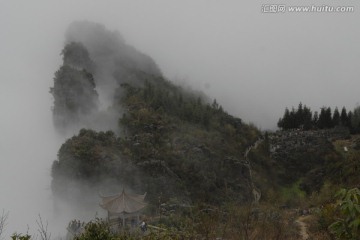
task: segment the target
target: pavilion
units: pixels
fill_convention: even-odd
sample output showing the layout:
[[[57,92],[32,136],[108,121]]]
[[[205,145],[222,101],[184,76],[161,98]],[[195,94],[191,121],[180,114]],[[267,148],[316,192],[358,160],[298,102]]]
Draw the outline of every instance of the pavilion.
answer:
[[[111,223],[117,222],[121,226],[126,227],[127,219],[131,219],[133,221],[130,223],[134,223],[135,217],[138,225],[140,219],[139,218],[141,210],[147,205],[144,201],[146,194],[142,195],[126,193],[124,189],[123,189],[122,193],[111,196],[99,196],[102,198],[102,202],[100,205],[103,209],[107,210],[108,214],[108,221]],[[122,221],[121,223],[120,218]]]

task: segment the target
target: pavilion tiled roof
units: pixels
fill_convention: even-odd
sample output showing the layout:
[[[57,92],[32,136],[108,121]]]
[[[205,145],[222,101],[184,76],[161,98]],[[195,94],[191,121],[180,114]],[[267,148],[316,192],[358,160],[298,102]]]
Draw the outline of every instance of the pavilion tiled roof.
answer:
[[[99,205],[110,213],[114,214],[129,213],[134,213],[139,211],[144,208],[147,204],[143,201],[146,195],[146,193],[143,195],[133,194],[129,194],[127,193],[123,190],[121,194],[119,194],[111,196],[101,196],[102,198],[102,203]]]

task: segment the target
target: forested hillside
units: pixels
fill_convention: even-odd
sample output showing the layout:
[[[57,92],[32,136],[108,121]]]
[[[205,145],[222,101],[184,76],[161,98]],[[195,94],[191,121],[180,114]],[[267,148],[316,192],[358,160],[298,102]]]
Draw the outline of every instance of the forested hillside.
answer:
[[[332,115],[331,108],[322,108],[320,114],[301,104],[296,109],[286,110],[278,125],[283,131],[263,132],[229,113],[215,100],[210,100],[200,93],[182,88],[165,78],[156,64],[151,58],[127,44],[118,32],[111,32],[101,25],[88,22],[75,22],[68,28],[66,42],[62,52],[63,64],[55,74],[54,84],[50,91],[54,98],[53,112],[55,125],[60,132],[68,129],[77,130],[59,149],[58,157],[52,164],[52,190],[56,201],[66,202],[67,207],[84,211],[95,212],[98,207],[100,193],[109,194],[119,192],[124,188],[130,192],[147,193],[145,201],[149,204],[145,214],[152,217],[160,215],[160,223],[172,229],[184,239],[192,235],[191,239],[207,239],[221,235],[231,239],[241,236],[245,239],[300,239],[296,221],[300,209],[313,209],[312,220],[314,224],[313,236],[324,236],[317,239],[330,239],[330,232],[335,235],[343,230],[327,229],[337,218],[346,216],[338,213],[334,193],[342,187],[354,188],[358,182],[358,138],[351,135],[357,132],[360,125],[357,118],[359,110],[347,113],[344,107],[340,114],[337,107]],[[89,229],[100,227],[95,231],[107,229],[101,222],[88,225]],[[352,151],[344,153],[343,147]]]
[[[62,198],[79,200],[73,194],[73,187],[83,185],[87,189],[95,188],[88,194],[94,194],[100,191],[119,191],[122,186],[137,192],[148,192],[147,200],[155,205],[160,194],[164,200],[172,198],[186,203],[195,202],[220,203],[226,200],[249,202],[253,201],[252,190],[252,180],[247,165],[243,164],[245,150],[261,136],[259,130],[228,114],[215,100],[211,102],[195,92],[187,91],[165,79],[151,59],[125,44],[119,35],[106,30],[101,26],[90,23],[76,23],[70,27],[69,34],[73,34],[73,28],[82,28],[80,37],[72,36],[71,40],[84,40],[84,42],[68,42],[62,51],[64,64],[56,74],[51,92],[54,97],[54,116],[61,119],[68,124],[81,124],[81,119],[96,109],[98,86],[114,85],[111,90],[99,87],[101,94],[108,94],[105,98],[112,99],[108,108],[119,113],[116,135],[113,131],[99,132],[89,129],[84,129],[63,144],[58,153],[58,159],[54,162],[52,170],[53,181],[52,186],[54,193]],[[61,90],[68,95],[57,96]],[[104,65],[104,58],[110,66]],[[96,40],[91,40],[91,36],[96,36]],[[108,74],[104,70],[112,70]],[[87,195],[79,194],[80,198]],[[89,95],[89,85],[92,91]],[[62,76],[63,71],[68,75]]]

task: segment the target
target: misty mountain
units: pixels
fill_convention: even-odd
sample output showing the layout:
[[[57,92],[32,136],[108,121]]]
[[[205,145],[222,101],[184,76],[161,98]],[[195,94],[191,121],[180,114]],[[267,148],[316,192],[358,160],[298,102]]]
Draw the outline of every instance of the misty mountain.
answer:
[[[244,158],[244,151],[260,137],[260,132],[255,128],[228,114],[215,100],[211,103],[200,94],[183,89],[164,78],[153,60],[125,43],[119,33],[107,31],[102,25],[86,22],[76,22],[70,26],[67,32],[67,40],[63,52],[63,65],[57,73],[51,91],[54,97],[54,117],[63,119],[67,123],[59,127],[70,128],[72,124],[80,125],[97,113],[99,118],[109,111],[116,112],[112,120],[118,123],[115,129],[110,126],[104,131],[82,130],[63,144],[52,167],[52,188],[55,195],[66,200],[78,202],[86,196],[89,200],[99,191],[110,192],[123,187],[139,192],[148,192],[148,201],[155,204],[160,195],[165,199],[171,198],[187,202],[202,201],[214,203],[230,199],[241,202],[253,201],[252,191],[253,186],[250,170]],[[92,95],[88,96],[89,86],[78,79],[79,72],[85,74],[91,84]],[[71,97],[75,97],[76,108],[70,104]],[[109,104],[102,112],[98,105]],[[59,96],[60,89],[69,94]],[[66,78],[58,75],[66,70]],[[74,188],[80,188],[77,194],[74,194]],[[85,194],[85,189],[92,189]],[[62,106],[63,111],[58,110]]]
[[[115,89],[125,82],[130,82],[133,84],[141,84],[135,76],[136,72],[144,72],[156,76],[162,75],[158,67],[152,59],[131,46],[127,45],[119,33],[107,30],[102,25],[89,22],[74,22],[69,27],[66,33],[66,37],[65,46],[61,53],[63,60],[63,64],[55,74],[54,85],[50,90],[54,100],[53,113],[55,125],[60,132],[71,133],[83,127],[89,127],[98,130],[104,130],[111,129],[116,131],[116,122],[112,121],[122,113],[122,109],[112,109],[114,101]]]
[[[34,239],[39,238],[35,219],[39,214],[49,228],[53,239],[64,239],[67,223],[72,219],[88,220],[101,215],[98,192],[105,194],[121,191],[123,186],[139,194],[148,193],[149,211],[163,202],[170,217],[159,211],[154,214],[144,213],[149,217],[163,220],[158,224],[148,223],[171,231],[174,227],[195,239],[236,239],[249,237],[255,239],[301,239],[297,218],[303,218],[311,239],[334,239],[328,227],[336,221],[348,218],[342,214],[341,199],[333,196],[342,188],[359,188],[360,150],[359,145],[360,121],[359,100],[360,50],[357,44],[360,40],[359,17],[360,1],[342,2],[342,7],[352,7],[352,12],[336,13],[290,13],[269,14],[263,11],[269,4],[256,1],[105,1],[66,1],[1,1],[0,12],[2,65],[0,95],[1,114],[0,159],[1,213],[9,216],[0,238],[9,239],[12,233],[31,234]],[[192,201],[189,217],[181,222],[177,200]],[[87,212],[68,204],[61,206],[60,198],[94,207]],[[339,125],[352,128],[340,138],[332,136],[331,130],[340,130]],[[259,204],[248,204],[253,197],[248,191],[255,190],[261,194]],[[311,123],[307,109],[302,112],[297,108],[300,101],[314,114]],[[295,209],[309,209],[312,216],[299,216]],[[208,97],[184,89],[186,85],[206,93]],[[318,3],[299,1],[300,8]],[[64,81],[54,82],[57,70]],[[273,132],[279,117],[281,131]],[[53,199],[62,207],[54,212]],[[50,88],[56,89],[56,96],[48,93]],[[261,129],[262,133],[248,122]],[[180,87],[173,83],[181,82]]]
[[[66,32],[66,44],[76,43],[80,43],[84,45],[96,67],[96,71],[94,73],[95,82],[103,105],[107,107],[113,103],[114,89],[122,83],[131,81],[134,85],[137,79],[133,77],[133,73],[140,71],[156,76],[162,76],[161,72],[152,58],[140,52],[133,47],[127,44],[119,32],[113,32],[106,29],[103,25],[84,21],[79,21],[71,24]],[[92,72],[89,68],[88,71]]]

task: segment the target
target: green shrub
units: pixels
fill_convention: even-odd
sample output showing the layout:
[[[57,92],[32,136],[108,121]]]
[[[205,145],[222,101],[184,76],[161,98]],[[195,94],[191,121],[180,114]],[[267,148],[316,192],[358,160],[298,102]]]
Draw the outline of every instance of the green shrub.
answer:
[[[300,189],[301,180],[296,182],[289,187],[285,187],[281,188],[281,197],[282,203],[290,207],[299,205],[300,204],[305,201],[306,193]]]
[[[335,235],[337,239],[347,239],[354,240],[360,238],[360,191],[357,187],[349,190],[343,189],[340,190],[337,195],[338,199],[337,208],[340,213],[340,218],[334,222],[328,227],[331,233]]]
[[[19,234],[15,233],[11,236],[11,239],[14,240],[29,240],[31,239],[31,235],[26,234],[24,235]]]
[[[96,219],[96,221],[86,224],[84,232],[80,235],[75,237],[75,240],[114,240],[116,239],[111,232],[108,224],[100,219]]]

